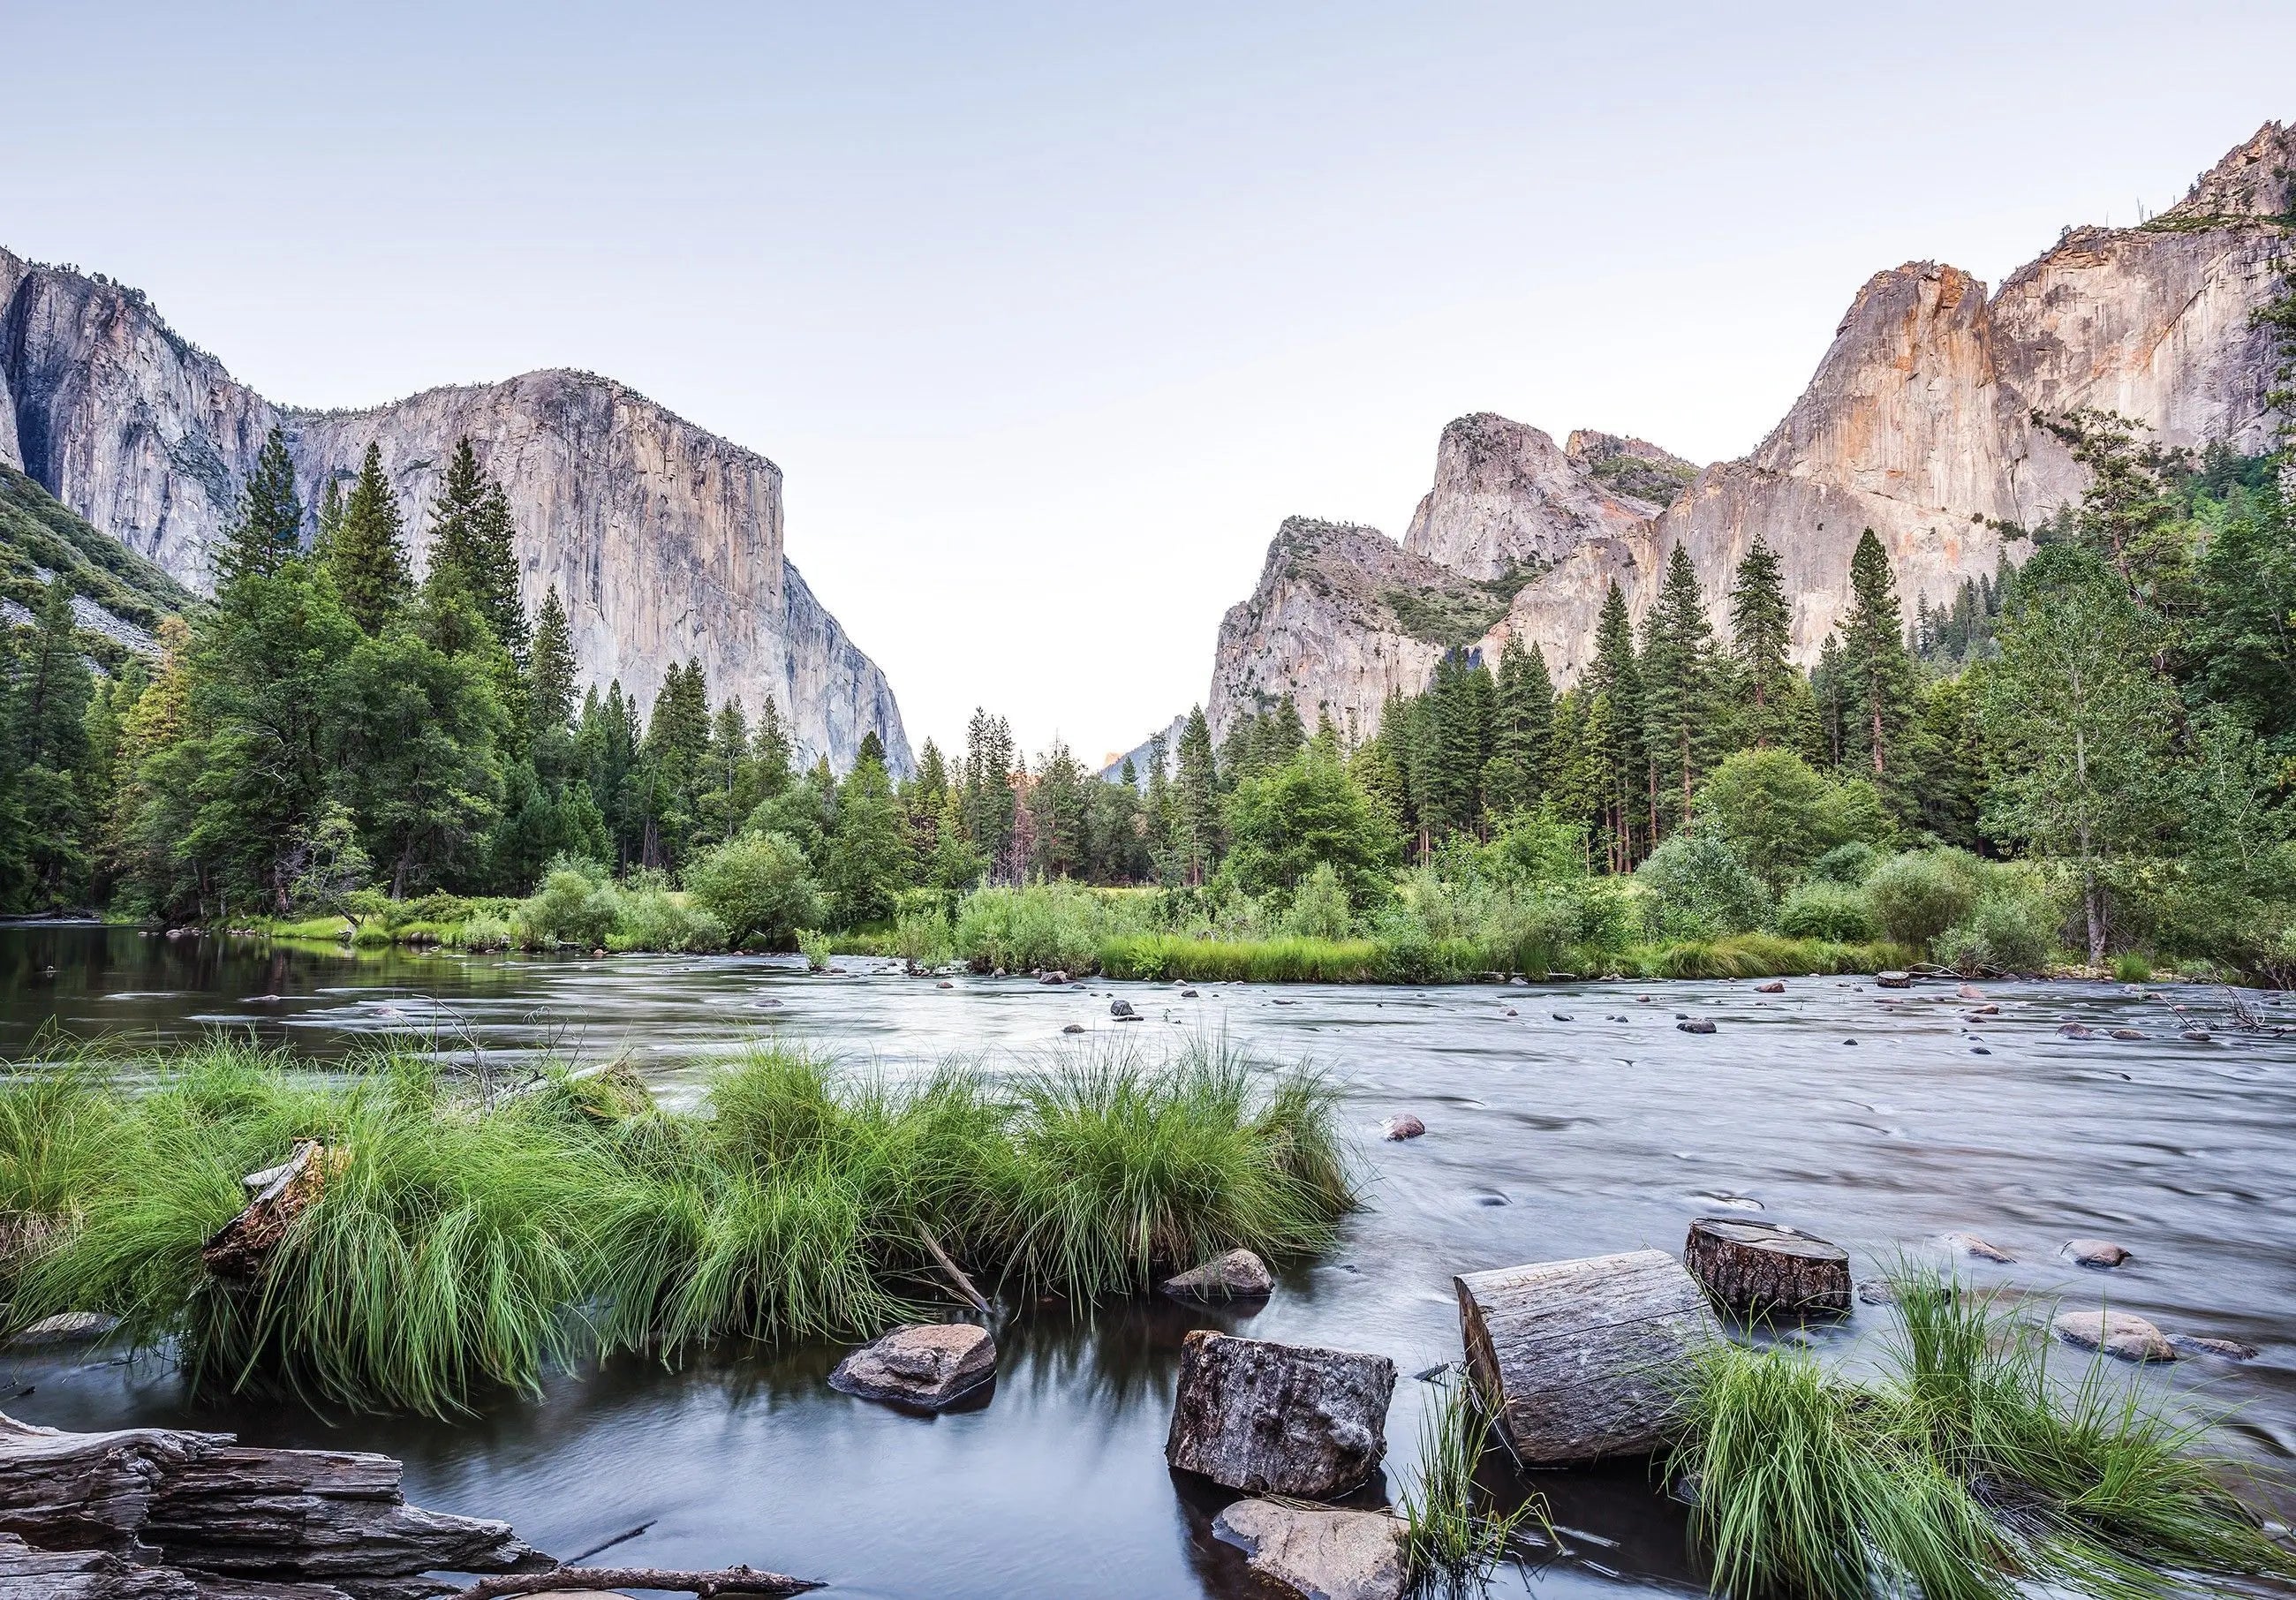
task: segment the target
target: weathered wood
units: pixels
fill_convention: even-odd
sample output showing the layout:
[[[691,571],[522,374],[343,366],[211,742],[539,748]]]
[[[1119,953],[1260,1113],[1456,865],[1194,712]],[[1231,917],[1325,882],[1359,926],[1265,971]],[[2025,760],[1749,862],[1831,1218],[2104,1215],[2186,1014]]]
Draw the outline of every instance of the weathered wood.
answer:
[[[1847,1252],[1835,1245],[1783,1225],[1734,1218],[1704,1218],[1692,1222],[1683,1254],[1684,1265],[1719,1306],[1743,1316],[1847,1314],[1850,1307],[1852,1285]]]
[[[984,1317],[994,1317],[993,1308],[955,1261],[929,1231],[921,1227],[919,1230],[920,1240],[951,1285],[966,1303]]]
[[[630,1588],[690,1592],[706,1600],[718,1594],[794,1595],[824,1587],[823,1581],[800,1579],[742,1565],[724,1569],[683,1570],[648,1568],[558,1568],[547,1572],[521,1576],[488,1578],[455,1593],[455,1600],[497,1600],[562,1591],[596,1591]]]
[[[199,1600],[199,1588],[184,1574],[167,1568],[137,1566],[108,1551],[80,1549],[51,1551],[33,1548],[13,1533],[0,1533],[0,1600]]]
[[[1328,1500],[1356,1486],[1377,1468],[1385,1452],[1384,1421],[1395,1383],[1395,1365],[1384,1357],[1226,1336],[1198,1329],[1185,1337],[1167,1452],[1168,1464],[1249,1493]]]
[[[1674,1409],[1675,1384],[1683,1356],[1712,1325],[1704,1293],[1685,1270],[1664,1251],[1647,1250],[1597,1258],[1543,1263],[1458,1276],[1455,1280],[1465,1349],[1472,1372],[1487,1393],[1498,1395],[1501,1432],[1519,1460],[1532,1466],[1577,1464],[1608,1456],[1648,1454],[1662,1442]]]
[[[329,1150],[316,1140],[298,1141],[288,1161],[242,1180],[255,1193],[244,1210],[203,1243],[201,1258],[210,1272],[220,1277],[244,1279],[257,1276],[297,1217],[316,1202],[329,1175],[340,1171],[348,1160],[348,1152]]]
[[[507,1523],[432,1512],[404,1504],[399,1462],[361,1452],[254,1448],[236,1446],[231,1435],[157,1429],[76,1434],[31,1426],[0,1415],[0,1530],[48,1548],[89,1547],[158,1560],[208,1574],[270,1579],[379,1579],[408,1577],[435,1569],[481,1572],[546,1570],[550,1560],[521,1542]]]

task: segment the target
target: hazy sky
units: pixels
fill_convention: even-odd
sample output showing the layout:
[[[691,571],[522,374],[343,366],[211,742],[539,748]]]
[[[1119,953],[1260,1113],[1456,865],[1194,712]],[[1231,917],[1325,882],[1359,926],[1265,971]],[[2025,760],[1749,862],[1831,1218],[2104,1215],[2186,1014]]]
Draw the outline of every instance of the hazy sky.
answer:
[[[2267,119],[2296,116],[2296,5],[1550,6],[345,5],[309,8],[0,1],[8,128],[0,170],[0,244],[121,278],[268,397],[299,405],[352,405],[554,365],[607,372],[784,469],[789,551],[824,602],[891,676],[914,739],[955,740],[976,702],[1007,712],[1030,751],[1060,735],[1093,759],[1204,696],[1220,612],[1249,593],[1275,524],[1294,512],[1404,529],[1447,419],[1487,408],[1547,428],[1635,431],[1701,461],[1744,452],[1792,402],[1864,278],[1908,258],[1947,259],[1995,282],[2075,221],[2134,222]]]

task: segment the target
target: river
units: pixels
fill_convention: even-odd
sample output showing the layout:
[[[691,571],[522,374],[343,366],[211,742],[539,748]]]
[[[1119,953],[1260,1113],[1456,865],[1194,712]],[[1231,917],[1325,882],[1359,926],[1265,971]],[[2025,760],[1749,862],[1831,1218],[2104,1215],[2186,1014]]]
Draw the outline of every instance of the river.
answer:
[[[960,1054],[1019,1071],[1054,1058],[1071,1022],[1150,1053],[1196,1032],[1225,1034],[1269,1060],[1313,1062],[1338,1082],[1368,1199],[1326,1259],[1289,1271],[1257,1315],[1128,1303],[1082,1317],[1008,1306],[996,1321],[1002,1374],[983,1405],[925,1420],[837,1395],[823,1382],[839,1350],[715,1350],[670,1368],[636,1358],[552,1380],[538,1400],[500,1399],[461,1423],[339,1415],[230,1399],[188,1401],[163,1362],[0,1352],[0,1395],[13,1415],[70,1429],[184,1423],[235,1429],[251,1442],[376,1448],[405,1457],[411,1500],[512,1521],[529,1541],[564,1557],[643,1525],[613,1558],[667,1567],[750,1563],[830,1579],[838,1596],[1249,1596],[1242,1558],[1209,1535],[1219,1501],[1168,1473],[1161,1452],[1181,1336],[1193,1325],[1382,1353],[1399,1367],[1385,1487],[1410,1472],[1429,1385],[1411,1376],[1459,1357],[1454,1272],[1680,1243],[1692,1218],[1732,1210],[1795,1225],[1845,1245],[1862,1280],[1964,1229],[2014,1255],[2015,1265],[1960,1264],[1972,1280],[2140,1312],[2173,1333],[2226,1337],[2260,1348],[2255,1361],[2186,1360],[2142,1380],[2235,1412],[2228,1447],[2285,1469],[2296,1454],[2296,1037],[2279,997],[2248,995],[2265,1029],[2236,1027],[2226,989],[1988,982],[1998,1015],[1974,1019],[1949,984],[1894,994],[1861,979],[1797,978],[1767,997],[1747,981],[1396,988],[1087,985],[958,976],[947,989],[863,959],[816,976],[788,958],[361,956],[63,925],[0,928],[0,1057],[25,1057],[49,1030],[160,1042],[228,1027],[325,1059],[380,1033],[413,1030],[507,1065],[529,1054],[633,1058],[668,1099],[691,1099],[708,1059],[767,1034],[808,1043],[867,1070],[909,1073]],[[1563,1547],[1498,1577],[1496,1593],[1703,1589],[1681,1511],[1639,1466],[1539,1476]],[[2073,1267],[2056,1252],[2077,1235],[2114,1239],[2135,1259],[2110,1276]],[[1822,1338],[1849,1349],[1886,1334],[1888,1313],[1866,1307]],[[1381,1120],[1404,1111],[1425,1120],[1423,1138],[1386,1143]],[[1110,1019],[1118,995],[1144,1015],[1128,1028]],[[1713,1035],[1682,1032],[1678,1017],[1712,1019]]]

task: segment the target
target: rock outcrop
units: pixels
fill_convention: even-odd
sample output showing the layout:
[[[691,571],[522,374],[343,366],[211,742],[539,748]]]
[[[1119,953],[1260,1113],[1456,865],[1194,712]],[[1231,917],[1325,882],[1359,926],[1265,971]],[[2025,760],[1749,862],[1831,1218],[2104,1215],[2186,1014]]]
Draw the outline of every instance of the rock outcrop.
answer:
[[[1638,620],[1675,546],[1688,550],[1720,627],[1732,572],[1758,534],[1778,552],[1792,603],[1792,650],[1808,664],[1849,609],[1849,561],[1862,530],[1872,527],[1890,554],[1906,610],[1949,603],[1961,585],[2023,554],[2023,535],[2084,490],[2087,473],[2041,423],[2089,406],[2141,422],[2165,446],[2264,448],[2272,431],[2273,336],[2252,319],[2280,282],[2296,194],[2296,131],[2275,122],[2216,165],[2177,207],[2136,228],[2077,228],[1993,291],[1958,267],[1921,261],[1877,274],[1857,293],[1810,384],[1778,426],[1744,459],[1710,465],[1660,510],[1655,500],[1685,465],[1644,442],[1580,431],[1559,452],[1539,431],[1489,416],[1465,417],[1445,431],[1434,487],[1414,516],[1402,551],[1443,569],[1430,591],[1535,568],[1472,646],[1491,652],[1510,636],[1538,644],[1562,685],[1586,667],[1603,595],[1618,582]],[[1344,544],[1273,549],[1258,593],[1223,621],[1210,703],[1233,708],[1270,693],[1292,693],[1307,716],[1322,704],[1351,708],[1367,734],[1387,689],[1423,687],[1442,645],[1399,621],[1394,596],[1381,609],[1315,603],[1352,581],[1337,565],[1362,566],[1390,589],[1410,580],[1388,539],[1357,528]]]
[[[672,663],[700,660],[714,698],[740,694],[754,710],[768,694],[781,705],[803,754],[849,766],[865,734],[876,731],[897,767],[906,770],[910,753],[890,684],[812,594],[784,554],[780,471],[772,462],[694,426],[622,384],[584,372],[545,370],[496,383],[436,389],[371,410],[313,412],[278,406],[234,380],[217,358],[175,334],[140,292],[73,270],[30,265],[0,250],[0,460],[19,466],[72,510],[196,591],[211,588],[213,551],[269,428],[284,430],[306,501],[316,504],[326,481],[355,475],[367,445],[375,443],[400,500],[418,569],[429,548],[428,513],[456,439],[470,436],[483,464],[506,485],[516,519],[522,593],[533,607],[554,584],[569,611],[583,677],[602,686],[614,677],[647,706]]]

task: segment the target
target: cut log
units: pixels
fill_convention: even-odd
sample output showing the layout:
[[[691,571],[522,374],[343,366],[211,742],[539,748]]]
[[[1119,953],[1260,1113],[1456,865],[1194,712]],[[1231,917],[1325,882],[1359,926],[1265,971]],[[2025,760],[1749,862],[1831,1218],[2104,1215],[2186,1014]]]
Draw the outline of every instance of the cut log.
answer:
[[[157,1559],[199,1573],[277,1580],[322,1578],[349,1592],[360,1582],[406,1578],[436,1569],[475,1572],[546,1571],[552,1563],[518,1539],[507,1523],[426,1511],[403,1502],[401,1463],[387,1456],[357,1452],[238,1448],[231,1435],[157,1429],[76,1434],[31,1426],[0,1415],[0,1530],[51,1548],[86,1547]]]
[[[209,1239],[202,1246],[201,1259],[212,1274],[224,1278],[246,1279],[257,1276],[297,1217],[316,1202],[328,1176],[340,1171],[348,1161],[348,1152],[331,1151],[315,1140],[298,1141],[287,1162],[247,1177],[242,1181],[255,1193],[245,1209]]]
[[[1835,1245],[1781,1224],[1705,1217],[1692,1222],[1683,1254],[1684,1264],[1718,1304],[1742,1316],[1843,1314],[1850,1309],[1852,1287],[1847,1252]]]
[[[1382,1356],[1238,1338],[1198,1329],[1186,1334],[1166,1453],[1168,1464],[1240,1491],[1315,1499],[1332,1499],[1368,1478],[1385,1456],[1384,1423],[1397,1374],[1393,1362]]]
[[[1533,1466],[1578,1464],[1610,1456],[1649,1454],[1662,1442],[1675,1409],[1675,1384],[1682,1358],[1713,1328],[1704,1292],[1671,1255],[1647,1250],[1597,1258],[1543,1263],[1459,1276],[1455,1279],[1468,1363],[1485,1392],[1498,1396],[1500,1431],[1519,1461]]]

